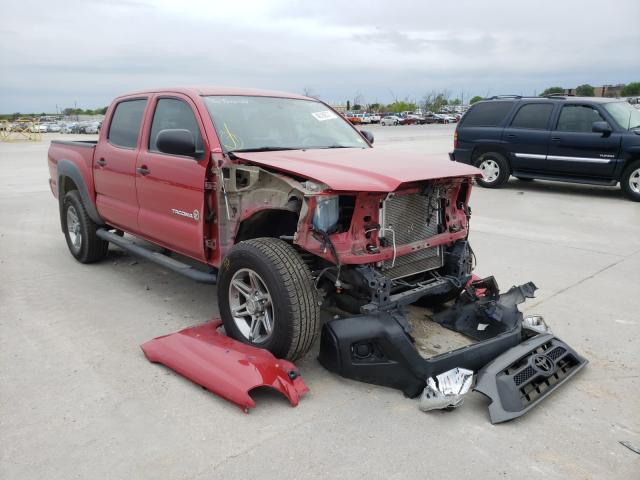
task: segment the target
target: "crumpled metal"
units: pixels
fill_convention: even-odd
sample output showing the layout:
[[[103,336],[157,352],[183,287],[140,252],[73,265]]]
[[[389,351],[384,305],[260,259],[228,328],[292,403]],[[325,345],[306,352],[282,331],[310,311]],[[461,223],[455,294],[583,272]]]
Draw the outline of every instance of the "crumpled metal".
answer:
[[[424,411],[428,411],[436,409],[453,409],[463,404],[464,396],[471,388],[473,381],[473,371],[461,368],[455,368],[434,377],[427,378],[427,384],[421,396],[419,406],[420,410]]]

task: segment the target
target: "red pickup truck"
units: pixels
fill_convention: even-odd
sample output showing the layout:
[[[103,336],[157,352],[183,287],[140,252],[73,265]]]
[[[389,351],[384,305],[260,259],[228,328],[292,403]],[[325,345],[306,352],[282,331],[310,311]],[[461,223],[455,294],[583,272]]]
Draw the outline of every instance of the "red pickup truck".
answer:
[[[330,301],[357,313],[364,306],[388,301],[391,294],[419,289],[425,281],[438,282],[451,271],[451,253],[465,245],[456,255],[468,258],[467,236],[468,200],[476,168],[444,160],[430,164],[424,155],[404,153],[395,159],[390,151],[372,149],[372,135],[357,130],[327,105],[315,99],[277,92],[213,88],[185,88],[138,92],[115,99],[108,110],[97,142],[53,141],[48,154],[51,190],[59,201],[62,228],[72,255],[85,264],[105,258],[110,241],[200,281],[219,284],[219,308],[229,335],[268,348],[278,355],[294,359],[307,351],[319,329],[320,303]],[[163,253],[149,250],[120,235],[125,232],[202,263],[210,268],[197,269]]]
[[[502,379],[495,389],[492,379],[507,372],[519,379],[507,393],[518,396],[518,388],[538,388],[545,379],[534,373],[525,379],[525,358],[534,357],[550,369],[543,375],[562,375],[557,385],[585,365],[582,358],[552,336],[527,330],[516,304],[533,295],[534,284],[527,284],[500,295],[493,277],[474,283],[471,276],[473,254],[467,241],[470,210],[468,203],[476,168],[446,160],[428,159],[422,154],[372,148],[373,136],[352,126],[345,118],[317,99],[279,92],[215,88],[178,88],[137,92],[116,98],[108,109],[98,141],[52,141],[48,156],[51,190],[59,202],[61,225],[71,254],[82,264],[104,259],[110,243],[198,281],[218,285],[218,304],[226,333],[237,340],[269,350],[277,356],[295,360],[307,352],[322,329],[319,361],[327,368],[347,377],[402,389],[407,395],[416,396],[425,386],[426,379],[458,366],[476,371],[488,364],[497,374],[479,372],[482,391],[494,399],[495,418],[508,419],[526,412],[531,404],[509,413],[499,409],[505,383]],[[439,318],[443,325],[477,339],[479,343],[426,360],[416,351],[402,307],[409,304],[440,304],[463,293],[458,302]],[[320,309],[331,312],[331,319],[320,326]],[[551,359],[539,353],[549,348],[558,353]],[[134,243],[131,235],[152,243]]]

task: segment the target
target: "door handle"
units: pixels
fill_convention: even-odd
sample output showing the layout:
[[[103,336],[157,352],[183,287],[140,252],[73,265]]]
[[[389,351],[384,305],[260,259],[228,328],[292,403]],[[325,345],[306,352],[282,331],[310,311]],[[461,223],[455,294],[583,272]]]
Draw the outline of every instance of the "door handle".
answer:
[[[560,141],[560,137],[551,137],[551,141],[557,142]]]
[[[107,163],[105,159],[103,158],[99,158],[96,162],[97,164],[101,166],[105,166]]]
[[[148,175],[151,173],[147,166],[143,165],[143,166],[136,168],[136,172],[144,176]]]
[[[507,134],[507,137],[510,138],[515,138],[518,136],[515,134]]]

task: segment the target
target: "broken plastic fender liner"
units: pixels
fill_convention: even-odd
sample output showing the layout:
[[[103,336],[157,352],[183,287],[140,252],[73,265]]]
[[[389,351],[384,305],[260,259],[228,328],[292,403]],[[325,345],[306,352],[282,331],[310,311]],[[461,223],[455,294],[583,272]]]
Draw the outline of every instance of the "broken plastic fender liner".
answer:
[[[210,391],[236,404],[246,412],[251,408],[255,408],[255,403],[249,394],[252,389],[263,386],[272,388],[282,393],[290,402],[293,407],[297,406],[300,397],[309,390],[302,380],[294,363],[275,358],[270,352],[237,341],[218,332],[221,321],[217,320],[154,339],[140,346],[149,361],[162,364]]]

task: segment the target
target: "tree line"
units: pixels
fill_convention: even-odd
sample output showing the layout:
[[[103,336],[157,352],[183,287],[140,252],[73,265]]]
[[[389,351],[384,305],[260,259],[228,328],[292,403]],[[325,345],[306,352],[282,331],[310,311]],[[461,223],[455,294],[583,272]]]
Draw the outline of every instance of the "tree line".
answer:
[[[631,82],[623,87],[620,92],[620,96],[624,97],[640,95],[640,82]],[[583,96],[590,97],[595,96],[595,88],[589,84],[584,84],[576,87],[575,92],[577,96]],[[551,87],[544,90],[540,95],[541,96],[556,94],[563,94],[565,90],[564,88],[557,86]]]

